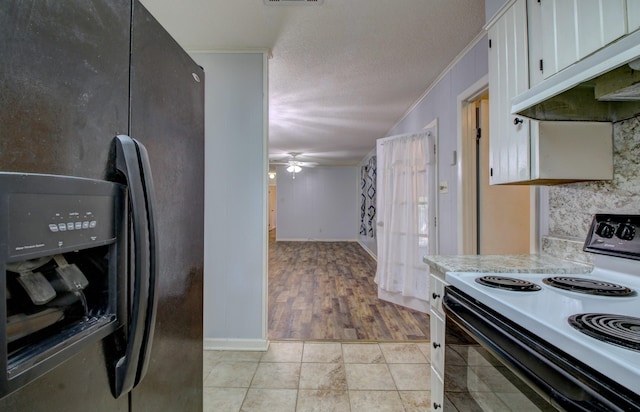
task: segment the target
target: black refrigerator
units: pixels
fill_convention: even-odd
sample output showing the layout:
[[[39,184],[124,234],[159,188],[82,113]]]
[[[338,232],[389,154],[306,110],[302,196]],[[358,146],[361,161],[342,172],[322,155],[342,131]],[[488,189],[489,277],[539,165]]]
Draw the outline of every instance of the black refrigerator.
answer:
[[[204,213],[204,73],[137,0],[0,0],[0,231],[1,300],[0,373],[0,411],[202,411],[202,316]],[[145,176],[137,183],[121,169],[128,152],[141,162],[132,167]],[[125,356],[132,347],[135,352],[131,378],[118,377]],[[78,337],[57,338],[56,330],[82,330]],[[141,197],[148,210],[136,218],[134,208]],[[134,313],[140,293],[146,299],[139,317]],[[134,229],[141,221],[147,237],[139,238]],[[134,338],[136,328],[145,333],[141,339]],[[148,272],[146,280],[138,280],[138,272]],[[59,251],[38,252],[48,247]],[[89,324],[90,318],[104,325]]]

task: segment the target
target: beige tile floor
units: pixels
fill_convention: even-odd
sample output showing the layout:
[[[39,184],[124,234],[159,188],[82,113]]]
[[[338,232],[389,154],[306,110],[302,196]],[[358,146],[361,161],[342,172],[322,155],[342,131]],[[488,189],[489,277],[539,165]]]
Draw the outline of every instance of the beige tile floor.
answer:
[[[427,411],[430,400],[429,350],[428,342],[410,343],[378,343],[277,341],[271,343],[267,352],[204,351],[204,412],[304,412],[311,411],[362,412],[381,411],[401,412]]]

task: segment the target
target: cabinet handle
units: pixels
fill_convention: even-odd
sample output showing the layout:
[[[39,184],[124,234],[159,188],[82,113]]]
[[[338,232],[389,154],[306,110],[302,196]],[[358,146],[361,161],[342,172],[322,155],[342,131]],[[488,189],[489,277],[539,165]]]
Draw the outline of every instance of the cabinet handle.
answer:
[[[434,349],[436,349],[441,346],[441,344],[434,342],[433,341],[432,345]]]
[[[441,404],[439,404],[435,402],[433,404],[433,408],[436,409],[438,409],[442,407]]]
[[[522,124],[523,123],[523,119],[519,118],[516,117],[515,119],[514,117],[513,124],[517,126],[518,124]]]
[[[434,291],[432,294],[432,297],[434,300],[440,297],[440,295],[435,293]]]

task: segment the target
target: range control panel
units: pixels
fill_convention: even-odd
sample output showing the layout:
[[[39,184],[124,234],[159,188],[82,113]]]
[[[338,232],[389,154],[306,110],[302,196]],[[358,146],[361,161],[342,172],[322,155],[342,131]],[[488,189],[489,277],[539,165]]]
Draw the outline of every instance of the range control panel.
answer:
[[[589,252],[628,258],[640,260],[640,215],[595,214],[584,247],[585,251]]]

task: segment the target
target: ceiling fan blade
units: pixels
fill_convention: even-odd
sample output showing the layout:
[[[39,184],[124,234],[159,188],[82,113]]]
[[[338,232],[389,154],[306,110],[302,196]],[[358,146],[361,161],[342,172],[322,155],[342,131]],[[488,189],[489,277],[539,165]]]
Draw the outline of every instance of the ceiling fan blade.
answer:
[[[318,166],[320,163],[313,161],[305,161],[300,158],[304,158],[306,156],[304,154],[297,152],[292,152],[287,154],[289,156],[285,159],[274,159],[269,161],[269,165],[276,166],[287,166],[296,165],[302,167],[308,167],[310,168]],[[275,156],[281,156],[279,155],[272,155]]]

